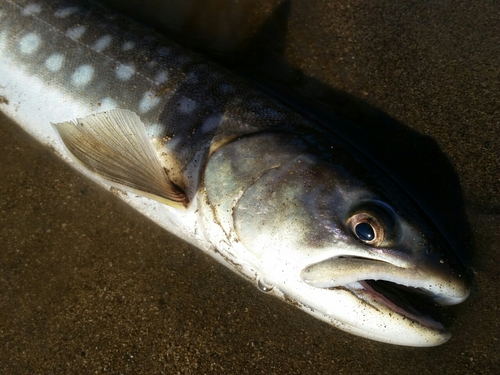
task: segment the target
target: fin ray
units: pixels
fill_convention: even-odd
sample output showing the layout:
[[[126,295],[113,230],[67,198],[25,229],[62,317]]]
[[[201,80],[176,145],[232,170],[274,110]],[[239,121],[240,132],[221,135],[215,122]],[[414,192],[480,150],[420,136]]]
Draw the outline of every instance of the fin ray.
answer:
[[[169,179],[146,133],[144,125],[135,113],[124,109],[116,109],[91,115],[76,120],[76,124],[70,121],[56,124],[52,124],[60,136],[70,153],[87,169],[103,178],[112,184],[118,185],[142,195],[158,200],[163,203],[176,206],[180,205],[187,206],[188,199],[185,193]]]

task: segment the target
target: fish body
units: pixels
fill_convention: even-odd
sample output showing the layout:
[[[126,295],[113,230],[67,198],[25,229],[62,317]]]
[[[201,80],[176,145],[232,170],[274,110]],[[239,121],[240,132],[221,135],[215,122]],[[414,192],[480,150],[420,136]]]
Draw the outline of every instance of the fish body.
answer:
[[[0,109],[71,164],[105,186],[121,188],[119,196],[160,225],[203,250],[266,291],[343,330],[378,341],[411,346],[433,346],[448,341],[449,334],[442,325],[401,300],[399,289],[419,291],[440,305],[461,303],[469,294],[467,276],[448,246],[414,201],[375,165],[334,133],[309,120],[214,63],[169,41],[163,36],[96,4],[83,1],[0,1]]]

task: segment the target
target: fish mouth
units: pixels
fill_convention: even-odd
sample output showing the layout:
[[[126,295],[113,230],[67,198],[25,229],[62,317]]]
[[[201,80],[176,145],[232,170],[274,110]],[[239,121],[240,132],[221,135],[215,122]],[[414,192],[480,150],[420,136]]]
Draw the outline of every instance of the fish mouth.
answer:
[[[436,304],[432,302],[432,295],[422,290],[386,281],[364,280],[358,282],[346,285],[343,287],[372,308],[379,310],[389,310],[422,326],[435,330],[444,331],[445,329],[441,323],[427,313],[430,309],[434,315],[438,312],[435,310]],[[332,290],[337,288],[328,288]]]
[[[453,305],[461,302],[467,298],[469,291],[466,277],[453,272],[451,268],[439,261],[421,261],[414,266],[408,267],[400,267],[393,264],[378,260],[356,257],[333,257],[305,267],[301,273],[301,279],[310,286],[332,290],[343,289],[358,298],[363,306],[374,309],[381,313],[395,314],[400,318],[407,319],[411,324],[415,324],[433,331],[439,331],[443,334],[447,334],[443,325],[428,314],[429,310],[433,315],[439,313],[435,306]]]

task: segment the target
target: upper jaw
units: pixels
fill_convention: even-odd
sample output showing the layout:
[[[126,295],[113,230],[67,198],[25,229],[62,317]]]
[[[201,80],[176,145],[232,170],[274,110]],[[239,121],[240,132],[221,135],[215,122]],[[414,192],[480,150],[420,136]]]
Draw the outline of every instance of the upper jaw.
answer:
[[[305,267],[301,272],[300,276],[302,280],[309,285],[320,288],[332,288],[356,282],[367,280],[382,280],[407,287],[414,288],[424,291],[437,303],[441,305],[454,305],[463,301],[469,296],[468,280],[465,274],[459,274],[450,268],[446,263],[442,263],[434,257],[426,259],[421,259],[417,262],[402,267],[379,259],[362,258],[357,256],[338,256],[326,259]]]

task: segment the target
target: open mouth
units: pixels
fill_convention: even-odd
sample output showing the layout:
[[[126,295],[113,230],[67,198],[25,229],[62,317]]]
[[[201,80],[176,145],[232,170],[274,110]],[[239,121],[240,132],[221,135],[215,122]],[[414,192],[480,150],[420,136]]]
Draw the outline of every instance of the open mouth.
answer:
[[[462,301],[468,296],[468,289],[465,281],[461,277],[439,262],[421,261],[418,266],[402,267],[376,259],[343,256],[330,258],[308,266],[301,273],[301,280],[311,286],[330,290],[345,289],[358,298],[365,306],[387,314],[394,314],[408,320],[414,324],[433,330],[444,331],[443,325],[428,314],[441,315],[436,307],[440,305],[452,305]]]
[[[432,329],[443,330],[444,328],[442,324],[434,319],[429,314],[435,315],[439,313],[436,308],[437,305],[432,300],[433,295],[426,291],[416,288],[408,287],[387,281],[363,280],[355,283],[346,285],[345,288],[369,305],[376,309],[386,308],[421,325],[428,327]]]

